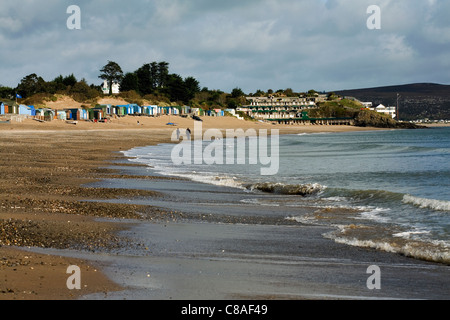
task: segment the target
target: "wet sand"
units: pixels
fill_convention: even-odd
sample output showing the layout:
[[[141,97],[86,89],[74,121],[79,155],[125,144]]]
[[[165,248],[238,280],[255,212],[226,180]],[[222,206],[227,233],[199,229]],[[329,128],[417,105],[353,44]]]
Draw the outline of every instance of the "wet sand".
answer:
[[[108,179],[90,185],[94,187],[106,187],[137,188],[148,191],[159,190],[164,196],[156,198],[124,199],[109,199],[104,202],[157,206],[172,211],[173,215],[163,220],[144,220],[122,233],[140,243],[142,247],[128,250],[121,256],[102,256],[105,272],[125,289],[108,295],[108,299],[185,300],[274,299],[278,300],[343,299],[449,299],[450,273],[449,266],[417,260],[397,254],[339,244],[325,237],[326,232],[335,231],[332,227],[299,223],[286,217],[308,212],[314,208],[301,208],[289,206],[289,196],[241,192],[243,190],[188,181],[156,180],[149,181],[137,179]],[[370,275],[367,271],[373,264],[381,269],[381,290],[371,290],[366,286]],[[262,206],[248,199],[270,201],[269,197],[284,198],[287,205],[275,206]],[[152,171],[135,168],[121,168],[126,173],[147,175]],[[103,299],[100,294],[85,297],[91,299]],[[88,259],[99,259],[94,256],[79,256]]]
[[[169,141],[171,133],[175,128],[166,126],[167,121],[174,122],[181,128],[193,127],[193,120],[176,117],[162,117],[157,119],[126,117],[110,123],[88,123],[68,124],[62,121],[41,124],[28,119],[22,123],[0,124],[0,299],[75,299],[93,293],[100,293],[99,299],[112,296],[114,292],[122,292],[128,284],[114,281],[102,271],[109,267],[99,258],[123,247],[142,246],[124,235],[134,224],[129,221],[172,221],[180,218],[175,209],[136,203],[123,203],[110,201],[117,198],[138,199],[143,197],[157,199],[163,196],[159,190],[143,190],[128,188],[83,187],[83,185],[111,178],[129,179],[133,176],[109,166],[122,162],[123,156],[117,151]],[[321,132],[340,132],[375,129],[331,126],[279,126],[241,121],[228,118],[211,118],[204,121],[204,129],[257,128],[280,129],[282,133]],[[81,290],[71,291],[66,288],[67,267],[75,264],[82,268],[83,286]],[[64,254],[65,250],[72,252],[93,253],[96,259],[83,259]],[[157,262],[163,267],[165,258]],[[149,225],[160,229],[161,224]],[[106,200],[86,202],[82,200]],[[44,248],[38,252],[32,248]],[[50,255],[52,249],[57,250]]]

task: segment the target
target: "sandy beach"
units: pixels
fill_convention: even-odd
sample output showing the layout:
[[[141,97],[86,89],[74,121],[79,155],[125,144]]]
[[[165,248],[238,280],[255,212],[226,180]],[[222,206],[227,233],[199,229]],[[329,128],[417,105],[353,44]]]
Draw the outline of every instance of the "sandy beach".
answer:
[[[158,190],[115,189],[82,187],[83,185],[110,178],[130,178],[117,170],[106,168],[125,157],[118,151],[128,150],[134,147],[156,144],[170,141],[171,134],[175,128],[193,128],[195,121],[175,116],[165,116],[157,118],[137,117],[125,117],[105,123],[80,122],[75,125],[60,121],[45,123],[27,120],[21,123],[0,124],[0,204],[0,300],[76,299],[88,294],[99,293],[106,296],[124,288],[102,273],[95,263],[64,256],[42,254],[20,248],[34,248],[71,249],[93,252],[118,248],[129,245],[126,238],[118,237],[118,232],[127,228],[127,224],[110,223],[97,218],[142,220],[144,211],[146,219],[164,220],[172,215],[173,211],[145,205],[108,202],[82,202],[82,200],[109,200],[118,198],[159,197]],[[243,121],[232,118],[212,118],[204,117],[203,128],[232,129],[239,128],[278,129],[283,133],[342,132],[377,129],[342,126],[287,126]],[[70,290],[66,288],[67,267],[71,265],[81,266],[84,287],[80,290]],[[174,122],[177,126],[167,126],[168,122]]]

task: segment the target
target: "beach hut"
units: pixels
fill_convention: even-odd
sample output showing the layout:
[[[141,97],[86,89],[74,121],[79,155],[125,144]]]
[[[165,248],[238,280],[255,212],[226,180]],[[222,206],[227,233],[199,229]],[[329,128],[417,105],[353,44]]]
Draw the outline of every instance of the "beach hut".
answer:
[[[72,109],[66,109],[66,111],[69,115],[67,119],[68,120],[77,120],[75,121],[82,120],[88,120],[89,118],[89,114],[88,110],[81,108],[76,108]]]
[[[151,105],[147,106],[142,106],[141,109],[142,114],[149,116],[152,116],[156,114],[157,112],[157,106],[154,106]]]
[[[67,120],[67,112],[64,110],[58,110],[57,113],[57,119],[60,120]]]
[[[182,108],[181,106],[177,106],[173,108],[174,110],[174,114],[177,115],[181,115],[182,113]]]
[[[166,115],[170,114],[170,107],[161,107],[161,108],[160,110],[162,115]]]
[[[194,115],[199,116],[203,116],[205,115],[205,111],[201,108],[191,108],[191,111]]]
[[[116,106],[119,108],[123,108],[123,115],[131,115],[135,114],[135,107],[139,107],[138,105],[134,104],[130,104],[126,105],[120,105]],[[137,112],[139,109],[136,108]]]
[[[224,111],[220,109],[214,109],[214,110],[216,114],[216,116],[221,117],[225,116],[224,115]]]
[[[143,108],[136,104],[133,104],[133,110],[134,112],[132,113],[139,115],[143,113],[142,109]]]
[[[35,111],[35,115],[42,118],[43,120],[47,121],[51,121],[55,118],[56,114],[56,111],[48,108],[40,108]]]
[[[92,108],[88,110],[88,114],[89,120],[90,120],[98,121],[104,119],[104,115],[103,108]]]
[[[106,104],[102,105],[98,105],[97,104],[96,109],[102,109],[105,116],[108,115],[113,115],[114,113],[114,109],[112,105],[110,104]]]
[[[116,106],[116,114],[120,116],[125,116],[126,114],[126,107],[124,106]]]
[[[66,120],[76,120],[74,121],[80,120],[80,110],[82,110],[83,109],[75,108],[73,109],[66,109]]]
[[[191,107],[189,106],[182,106],[181,109],[181,114],[186,115],[190,114],[191,112]]]
[[[206,110],[205,113],[205,115],[212,117],[213,117],[217,116],[216,112],[213,110]]]
[[[80,109],[79,112],[79,120],[88,120],[89,118],[89,113],[87,109]]]
[[[5,106],[3,102],[0,102],[0,115],[5,115],[6,113]]]
[[[9,107],[8,113],[15,114],[19,114],[19,105],[15,104],[13,104],[13,105]]]
[[[35,116],[36,115],[36,111],[34,107],[34,106],[19,105],[18,112],[19,115]]]

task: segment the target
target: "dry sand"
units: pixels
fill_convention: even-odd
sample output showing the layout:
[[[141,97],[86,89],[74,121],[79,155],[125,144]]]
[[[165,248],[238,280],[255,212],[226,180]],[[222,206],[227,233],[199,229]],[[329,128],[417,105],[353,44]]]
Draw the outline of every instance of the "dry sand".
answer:
[[[116,236],[122,224],[99,222],[94,218],[103,217],[141,219],[144,211],[147,217],[164,218],[172,213],[155,208],[131,205],[79,202],[85,199],[144,196],[158,196],[158,193],[135,190],[126,190],[82,188],[83,184],[119,174],[112,170],[103,168],[115,159],[123,157],[117,151],[169,141],[171,134],[175,128],[194,128],[194,120],[175,116],[154,118],[129,116],[104,123],[79,122],[75,125],[60,121],[41,123],[31,120],[20,123],[0,124],[0,299],[6,300],[19,299],[73,299],[92,292],[109,292],[121,289],[92,265],[75,259],[25,252],[20,247],[67,248],[86,250],[110,250],[123,245],[127,241]],[[375,130],[374,128],[360,128],[345,126],[289,126],[243,121],[228,117],[216,118],[204,117],[203,128],[232,129],[238,128],[279,129],[281,133],[342,132],[348,131]],[[82,290],[71,291],[66,288],[67,267],[74,264],[82,268]],[[167,126],[167,122],[174,122],[177,126]]]

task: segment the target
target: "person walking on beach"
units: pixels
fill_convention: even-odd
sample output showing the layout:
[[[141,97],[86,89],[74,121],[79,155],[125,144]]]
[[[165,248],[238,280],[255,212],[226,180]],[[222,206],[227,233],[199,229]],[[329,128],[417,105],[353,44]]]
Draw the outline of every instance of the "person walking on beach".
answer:
[[[186,130],[187,139],[190,140],[191,140],[191,131],[188,127]]]

